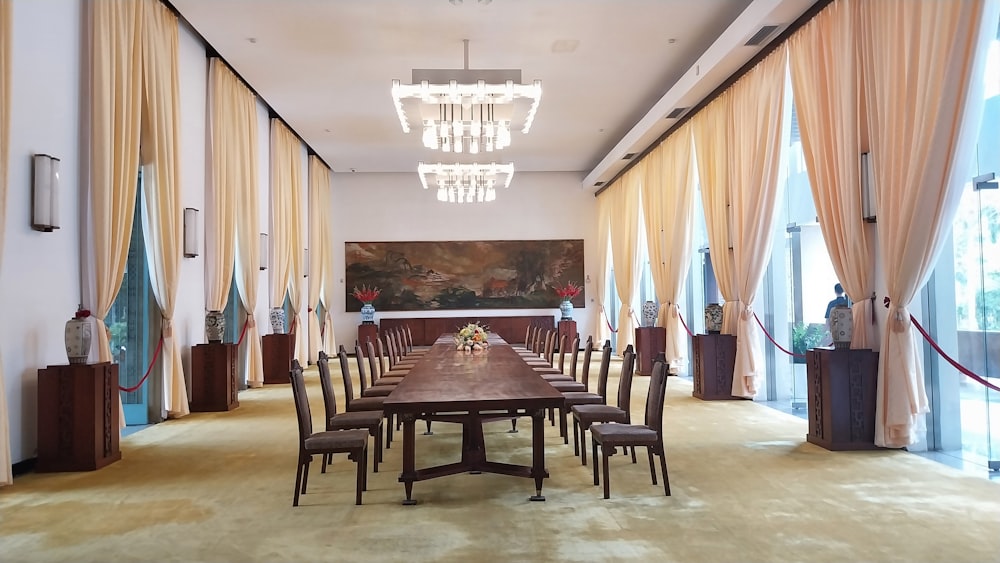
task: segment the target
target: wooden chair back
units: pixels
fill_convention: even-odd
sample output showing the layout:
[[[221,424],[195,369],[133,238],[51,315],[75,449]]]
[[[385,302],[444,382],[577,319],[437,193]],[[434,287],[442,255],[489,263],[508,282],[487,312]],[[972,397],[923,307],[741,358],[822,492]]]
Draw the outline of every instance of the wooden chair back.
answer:
[[[668,376],[669,365],[666,362],[663,354],[659,354],[654,362],[649,388],[647,394],[644,425],[656,431],[658,439],[662,440],[662,423],[665,398],[665,387]]]
[[[353,385],[349,367],[349,363],[347,353],[343,345],[340,345],[338,352],[338,356],[340,363],[342,377],[345,390],[345,407],[349,412],[351,402],[354,400]]]
[[[326,418],[328,422],[337,412],[337,408],[335,396],[329,369],[329,358],[325,351],[320,351],[318,357],[317,364],[324,403]]]
[[[299,447],[300,453],[305,451],[305,442],[313,433],[312,418],[301,367],[296,367],[291,370],[290,375],[290,379],[296,411],[299,433]]]
[[[571,346],[570,362],[569,369],[570,371],[569,376],[576,382],[577,370],[577,364],[579,356],[579,351],[580,339],[577,335],[573,340]]]
[[[597,392],[602,398],[602,403],[607,405],[607,384],[609,376],[610,362],[612,353],[610,340],[606,340],[602,352],[602,356],[598,376]]]
[[[630,424],[630,407],[632,383],[634,371],[635,357],[633,346],[629,344],[623,354],[621,373],[619,380],[618,401],[617,407],[624,412]]]

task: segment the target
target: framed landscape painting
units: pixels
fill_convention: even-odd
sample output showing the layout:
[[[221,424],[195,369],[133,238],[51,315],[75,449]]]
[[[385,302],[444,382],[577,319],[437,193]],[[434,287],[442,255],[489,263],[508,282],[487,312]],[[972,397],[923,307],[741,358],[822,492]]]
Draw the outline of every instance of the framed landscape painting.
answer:
[[[555,308],[561,301],[553,288],[571,283],[584,286],[584,240],[528,240],[520,241],[371,242],[346,242],[345,252],[346,312],[358,312],[363,304],[351,295],[355,287],[369,286],[381,289],[381,293],[374,303],[376,310],[397,311],[450,309]],[[582,291],[573,301],[575,307],[585,307],[585,296]]]

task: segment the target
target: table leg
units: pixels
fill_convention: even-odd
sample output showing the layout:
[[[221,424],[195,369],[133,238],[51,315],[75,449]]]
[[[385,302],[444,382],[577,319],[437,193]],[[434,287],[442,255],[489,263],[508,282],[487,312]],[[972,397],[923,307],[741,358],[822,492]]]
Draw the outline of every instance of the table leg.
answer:
[[[416,475],[415,464],[415,427],[416,415],[412,413],[405,413],[400,415],[403,425],[403,469],[399,478],[404,484],[406,497],[402,502],[403,505],[414,505],[418,502],[412,498],[412,488],[414,479]]]
[[[535,479],[536,495],[529,497],[529,501],[544,501],[545,497],[542,494],[542,484],[546,474],[544,459],[544,417],[545,413],[544,409],[537,409],[531,412],[532,422],[532,445],[533,459],[531,471],[531,476]]]
[[[486,454],[484,434],[481,418],[478,413],[471,413],[463,423],[462,463],[477,468],[470,471],[473,474],[479,474],[481,470],[477,469],[486,463]]]

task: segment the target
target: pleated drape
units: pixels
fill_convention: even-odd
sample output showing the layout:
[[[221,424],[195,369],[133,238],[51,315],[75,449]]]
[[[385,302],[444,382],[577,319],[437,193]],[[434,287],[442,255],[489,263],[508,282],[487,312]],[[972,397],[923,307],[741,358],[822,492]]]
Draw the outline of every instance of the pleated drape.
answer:
[[[639,232],[640,186],[645,173],[645,166],[643,162],[639,162],[626,172],[611,190],[612,202],[610,226],[610,236],[615,276],[615,286],[621,305],[618,317],[617,349],[620,354],[634,341],[635,315],[632,303],[637,292],[641,274],[641,259],[639,255]]]
[[[737,342],[732,391],[733,396],[753,398],[757,391],[756,380],[763,375],[764,365],[761,348],[761,333],[754,315],[753,302],[771,255],[776,213],[785,183],[779,181],[783,131],[790,123],[786,114],[785,91],[787,60],[787,48],[779,47],[733,85],[732,112],[731,178],[730,197],[732,215],[737,317]]]
[[[610,221],[613,196],[606,190],[597,197],[597,217],[598,273],[594,282],[597,301],[600,307],[600,312],[596,317],[596,323],[593,334],[598,336],[594,346],[600,347],[603,343],[611,338],[612,333],[609,325],[611,321],[608,311],[611,304],[607,302],[608,288],[608,273],[611,267],[610,238]]]
[[[308,197],[308,236],[310,252],[309,261],[310,276],[308,280],[308,307],[313,310],[308,315],[308,328],[309,342],[308,357],[310,361],[316,361],[320,350],[332,353],[332,351],[323,349],[326,330],[326,313],[321,324],[317,313],[323,300],[323,289],[331,276],[326,271],[325,257],[328,240],[325,222],[331,212],[326,206],[329,184],[322,184],[330,176],[315,168],[325,168],[317,157],[311,156],[309,160]]]
[[[226,308],[234,272],[236,241],[236,210],[237,172],[229,154],[229,135],[223,128],[232,118],[226,101],[232,99],[236,82],[226,78],[228,70],[220,59],[212,59],[209,72],[208,87],[209,93],[208,116],[210,125],[208,132],[209,137],[207,161],[211,169],[206,190],[205,204],[206,208],[205,232],[206,254],[205,258],[206,306],[209,311],[222,311]],[[247,320],[251,325],[254,321],[252,313]]]
[[[271,308],[282,308],[291,287],[296,286],[298,280],[292,277],[292,260],[299,248],[296,236],[299,227],[295,222],[295,191],[301,187],[300,158],[296,161],[302,145],[289,128],[280,119],[271,119],[270,160],[270,185],[271,219],[270,244],[274,250],[269,270],[270,304]],[[295,312],[288,321],[295,324]]]
[[[876,192],[880,256],[883,261],[889,299],[888,324],[882,335],[876,405],[876,445],[900,448],[919,441],[924,431],[924,415],[929,409],[924,387],[920,343],[912,327],[908,306],[927,279],[947,238],[965,183],[981,117],[983,102],[983,72],[988,42],[996,35],[997,2],[992,0],[972,2],[915,2],[904,0],[882,0],[861,4],[861,50],[870,147]]]
[[[731,125],[730,121],[732,92],[729,88],[691,119],[699,181],[712,266],[720,292],[725,302],[723,306],[724,319],[721,333],[736,335],[736,307],[735,270],[730,221],[730,149]]]
[[[694,168],[692,162],[691,124],[683,126],[645,157],[645,178],[642,183],[642,203],[651,270],[657,299],[660,303],[658,325],[665,327],[665,356],[672,370],[680,367],[686,354],[686,335],[679,318],[679,304],[690,265],[694,218]]]
[[[93,268],[96,293],[93,314],[95,318],[98,347],[98,362],[113,362],[105,318],[116,298],[125,272],[135,207],[141,126],[142,90],[142,51],[140,10],[142,5],[137,2],[95,2],[89,4],[92,10],[91,106],[90,205],[92,214]]]
[[[222,259],[217,256],[206,262],[206,274],[209,280],[209,306],[221,310],[227,302],[229,283],[222,280],[235,269],[234,275],[241,303],[248,316],[244,340],[242,346],[246,377],[249,387],[263,386],[262,362],[260,337],[254,319],[257,297],[257,281],[259,273],[259,242],[257,148],[258,133],[255,96],[220,59],[214,58],[211,63],[210,80],[211,115],[210,132],[212,143],[213,190],[211,216],[219,220],[219,224],[214,226],[214,247]],[[225,261],[227,252],[234,257],[230,263]],[[230,211],[218,208],[228,202]],[[231,227],[229,231],[219,230],[227,226]]]
[[[151,287],[162,316],[161,332],[163,340],[161,364],[164,409],[171,418],[189,414],[187,392],[179,346],[173,334],[173,319],[179,280],[183,230],[181,210],[178,137],[179,133],[178,18],[158,0],[142,0],[142,53],[145,100],[143,122],[142,160],[146,170],[142,195],[143,229]]]
[[[859,125],[861,121],[860,55],[859,0],[840,0],[827,7],[789,40],[789,57],[794,96],[805,161],[819,223],[836,274],[853,303],[853,333],[851,347],[875,349],[878,343],[872,299],[875,289],[874,238],[868,233],[862,215],[860,176],[861,143]]]
[[[332,309],[335,302],[335,293],[338,289],[336,273],[334,269],[333,244],[331,177],[330,169],[314,154],[309,160],[310,181],[310,190],[316,194],[315,204],[319,228],[318,233],[320,240],[317,250],[321,259],[320,268],[322,283],[321,298],[324,305],[325,315],[323,324],[321,349],[332,355],[338,348],[334,327]]]
[[[0,0],[0,209],[6,210],[9,163],[11,69],[11,41],[13,12],[12,7],[13,0]],[[10,430],[3,369],[2,353],[0,355],[0,487],[12,484],[12,460],[10,446]],[[0,264],[2,264],[6,222],[6,212],[0,212]]]

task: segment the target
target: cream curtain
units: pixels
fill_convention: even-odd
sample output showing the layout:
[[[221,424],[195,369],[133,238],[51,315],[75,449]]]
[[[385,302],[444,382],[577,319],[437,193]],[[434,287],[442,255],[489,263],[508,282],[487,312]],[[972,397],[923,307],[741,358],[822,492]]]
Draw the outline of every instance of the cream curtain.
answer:
[[[929,411],[923,380],[920,343],[912,328],[908,306],[931,272],[946,238],[964,187],[982,111],[983,69],[988,42],[997,31],[997,2],[915,2],[903,0],[882,0],[861,5],[862,61],[878,214],[879,248],[886,275],[889,305],[887,328],[882,334],[877,391],[875,444],[887,447],[904,447],[921,439],[925,413]]]
[[[271,219],[270,244],[274,250],[269,268],[270,304],[271,308],[282,308],[290,287],[292,263],[295,246],[294,233],[298,226],[294,224],[293,201],[293,193],[296,188],[299,172],[293,169],[293,154],[298,152],[298,140],[287,126],[280,119],[271,119],[270,140],[270,180]],[[288,320],[290,323],[294,321],[294,316]]]
[[[784,183],[779,181],[782,147],[783,127],[787,127],[785,96],[787,48],[781,47],[758,64],[732,86],[733,143],[731,147],[731,192],[736,292],[738,317],[736,354],[732,395],[751,399],[757,392],[756,381],[764,373],[764,363],[760,347],[761,333],[754,317],[753,302],[771,254],[776,213]]]
[[[322,328],[322,337],[319,349],[331,354],[338,350],[333,322],[332,309],[337,288],[336,277],[333,267],[333,231],[331,221],[332,206],[330,169],[317,157],[314,155],[309,157],[309,177],[310,191],[315,197],[310,207],[310,213],[315,208],[318,228],[316,232],[320,240],[317,250],[321,260],[320,268],[322,284],[321,297],[325,310],[324,322]]]
[[[309,159],[308,198],[308,246],[311,250],[309,257],[308,300],[308,359],[315,362],[318,358],[318,352],[323,349],[325,331],[321,326],[317,312],[323,299],[323,290],[326,284],[332,283],[332,272],[327,273],[325,256],[328,242],[325,220],[331,214],[325,205],[326,196],[330,186],[321,182],[328,179],[328,174],[324,174],[314,167],[324,168],[318,158],[312,157]],[[325,314],[322,325],[326,324]]]
[[[689,268],[694,222],[694,171],[691,151],[692,145],[690,123],[681,127],[645,158],[645,178],[642,183],[642,200],[651,269],[657,299],[660,303],[658,324],[666,329],[665,356],[672,369],[680,367],[687,349],[686,334],[678,318],[679,306]]]
[[[173,334],[173,318],[179,280],[183,230],[180,201],[178,136],[179,132],[178,55],[178,18],[158,0],[143,0],[143,13],[142,53],[144,70],[142,74],[145,81],[144,126],[142,146],[142,161],[146,168],[142,195],[143,231],[148,257],[147,261],[152,289],[161,313],[163,346],[161,365],[164,409],[171,418],[189,414],[187,392],[179,346]]]
[[[12,9],[13,0],[0,0],[0,209],[5,211],[0,213],[0,264],[2,264],[2,256],[4,245],[8,175],[10,125],[11,57]],[[0,487],[12,484],[12,460],[10,448],[10,431],[3,368],[2,355],[0,355]]]
[[[234,262],[225,263],[214,257],[209,289],[209,306],[225,308],[229,284],[217,279],[235,263],[235,278],[242,305],[248,316],[244,341],[247,383],[252,387],[263,386],[262,362],[260,338],[255,321],[259,267],[259,243],[257,149],[257,121],[255,96],[220,59],[214,58],[210,69],[213,87],[211,105],[213,109],[211,125],[212,147],[213,187],[218,189],[213,198],[215,206],[231,201],[232,216],[222,210],[214,209],[212,215],[224,221],[233,221],[235,240],[230,241],[224,232],[215,231],[217,238],[216,247],[221,255],[229,250],[228,245],[233,244]],[[224,287],[227,293],[219,296],[214,293]]]
[[[620,354],[634,341],[635,315],[632,305],[633,299],[638,289],[641,273],[641,258],[639,254],[639,233],[640,185],[645,173],[645,161],[640,161],[627,171],[612,189],[612,199],[610,236],[615,276],[616,289],[621,305],[618,318],[617,349]]]
[[[728,89],[691,119],[692,133],[712,266],[719,289],[725,302],[723,306],[724,319],[722,333],[732,335],[736,334],[735,298],[736,299],[734,258],[730,233],[729,191],[730,177],[730,148],[729,139],[731,135],[730,112],[732,89]]]
[[[96,294],[94,310],[98,343],[98,362],[112,362],[108,330],[104,321],[119,291],[126,265],[136,196],[141,126],[142,84],[142,50],[139,12],[141,5],[137,2],[94,2],[89,4],[92,10],[91,111],[90,200]]]
[[[309,326],[302,326],[303,295],[302,286],[303,277],[306,272],[305,251],[305,233],[306,223],[302,207],[303,191],[301,154],[298,143],[296,149],[291,156],[291,164],[293,168],[291,199],[291,227],[290,231],[291,239],[288,249],[290,256],[289,302],[293,317],[290,322],[295,335],[295,357],[303,363],[308,354],[308,334]]]
[[[874,242],[862,218],[860,179],[860,96],[858,39],[860,35],[858,18],[860,2],[853,0],[841,0],[831,4],[793,36],[789,43],[790,70],[801,138],[814,201],[821,230],[837,276],[854,303],[852,348],[876,349],[877,343],[873,300],[868,297],[875,292]]]
[[[607,327],[611,321],[607,316],[609,303],[606,302],[608,277],[611,267],[610,244],[610,226],[611,210],[613,197],[610,191],[614,184],[597,197],[597,240],[599,256],[598,264],[599,268],[594,280],[594,285],[596,294],[595,298],[601,308],[596,318],[596,325],[593,333],[598,338],[594,345],[599,348],[603,343],[611,338],[611,330]]]
[[[205,201],[206,210],[205,229],[206,255],[205,259],[206,295],[206,306],[209,311],[222,311],[226,308],[234,274],[236,234],[237,179],[239,175],[234,157],[230,155],[232,136],[228,129],[233,118],[229,101],[235,96],[234,91],[238,83],[220,59],[211,59],[208,84],[209,92],[208,116],[210,125],[207,161],[211,168]],[[255,324],[252,313],[247,320],[247,324]]]

